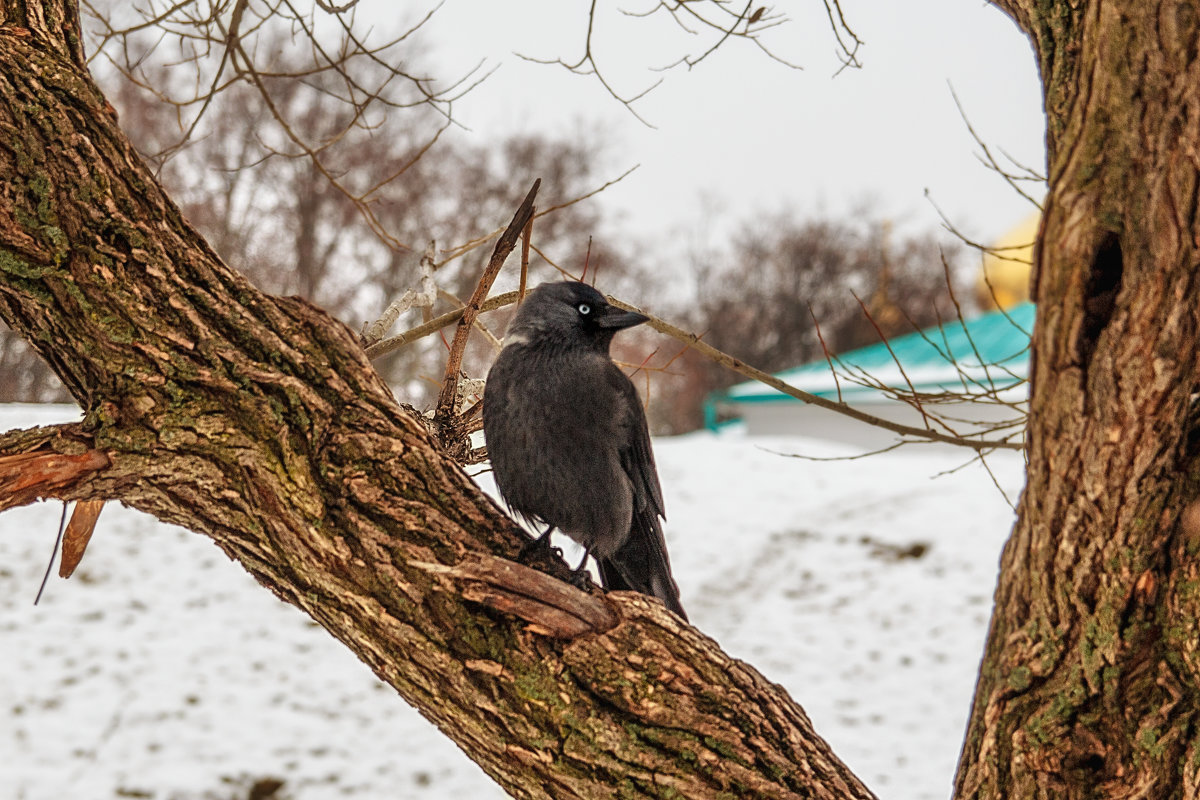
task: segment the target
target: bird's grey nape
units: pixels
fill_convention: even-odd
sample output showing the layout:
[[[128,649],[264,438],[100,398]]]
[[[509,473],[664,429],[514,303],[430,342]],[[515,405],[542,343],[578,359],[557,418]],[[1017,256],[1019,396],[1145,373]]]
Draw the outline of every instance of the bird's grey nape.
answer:
[[[511,345],[528,344],[530,340],[524,333],[518,332],[514,332],[506,335],[502,342],[502,347],[507,347]]]

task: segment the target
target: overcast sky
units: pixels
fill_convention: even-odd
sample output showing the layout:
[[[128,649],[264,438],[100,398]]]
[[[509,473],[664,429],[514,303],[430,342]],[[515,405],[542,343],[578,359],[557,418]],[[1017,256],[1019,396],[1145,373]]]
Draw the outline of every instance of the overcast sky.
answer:
[[[768,41],[780,55],[804,69],[788,69],[745,42],[730,41],[696,68],[659,73],[652,70],[688,51],[701,53],[708,39],[675,35],[672,23],[633,19],[618,12],[648,8],[650,0],[603,3],[593,46],[606,77],[624,94],[634,94],[663,76],[663,83],[634,105],[650,128],[612,99],[593,77],[573,75],[560,67],[527,63],[513,54],[573,60],[582,52],[587,22],[587,3],[538,0],[499,3],[482,0],[446,0],[424,37],[440,70],[464,71],[482,59],[497,70],[485,84],[458,103],[454,113],[470,130],[456,135],[483,140],[514,131],[542,130],[567,135],[581,125],[598,128],[612,144],[612,175],[638,163],[638,171],[604,194],[602,202],[640,232],[664,232],[676,236],[788,208],[807,213],[847,214],[867,200],[901,226],[933,227],[939,220],[925,193],[970,234],[989,241],[1015,226],[1033,208],[978,162],[978,149],[953,102],[951,84],[977,132],[991,147],[1044,172],[1043,119],[1036,67],[1030,46],[1007,16],[978,0],[927,0],[918,4],[886,0],[841,0],[849,22],[864,44],[858,53],[864,68],[837,72],[836,46],[819,0],[780,3],[792,20],[772,31]]]

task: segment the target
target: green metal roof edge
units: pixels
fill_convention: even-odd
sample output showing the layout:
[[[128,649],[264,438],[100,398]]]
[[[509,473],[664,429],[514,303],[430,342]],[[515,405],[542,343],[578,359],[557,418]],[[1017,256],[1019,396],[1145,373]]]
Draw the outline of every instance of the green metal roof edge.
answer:
[[[970,342],[986,332],[1012,335],[1021,334],[1027,339],[1032,330],[1036,309],[1033,303],[1026,302],[1009,309],[990,312],[965,322],[957,321],[928,328],[841,354],[832,358],[840,367],[868,371],[886,365],[895,366],[894,352],[904,366],[909,368],[928,363],[931,351],[938,353],[946,365],[953,364],[945,355],[946,350],[953,354],[954,346],[946,341],[953,339],[962,350],[970,350],[972,359],[977,349]],[[739,403],[803,402],[753,380],[707,394],[704,403],[705,426],[714,429],[717,403]],[[972,367],[985,373],[988,383],[1001,391],[1019,384],[1028,370],[1028,342],[1023,346],[1001,357],[999,353],[991,353],[992,359]],[[831,399],[839,397],[826,359],[820,359],[775,374],[787,384],[801,378],[829,375],[831,386],[809,391],[813,394]],[[962,382],[930,381],[914,382],[917,391],[962,388]],[[842,388],[841,396],[869,394],[874,398],[885,395],[880,390],[854,384]],[[915,364],[905,364],[902,353],[910,349],[917,341],[924,351],[923,360]],[[762,387],[759,391],[750,392],[749,387]],[[989,368],[999,374],[988,375]]]
[[[785,393],[777,391],[768,387],[769,391],[758,394],[730,397],[714,391],[710,396],[717,402],[732,404],[755,404],[779,402],[803,403],[804,401]],[[843,386],[841,390],[841,397],[853,399],[857,396],[868,396],[872,399],[888,396],[885,391],[876,388],[854,384],[849,387]],[[916,382],[913,386],[918,393],[932,393],[940,390],[963,391],[963,383],[924,383]],[[990,380],[991,387],[996,391],[1004,391],[1025,382],[1026,377],[1006,375],[1003,379],[997,377]],[[836,401],[840,394],[835,390],[809,391],[809,394]],[[896,388],[907,392],[908,386]]]

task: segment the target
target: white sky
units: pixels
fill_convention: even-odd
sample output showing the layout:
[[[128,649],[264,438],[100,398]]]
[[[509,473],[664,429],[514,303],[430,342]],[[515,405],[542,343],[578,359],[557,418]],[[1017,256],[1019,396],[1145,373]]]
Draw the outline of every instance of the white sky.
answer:
[[[768,59],[753,45],[732,40],[695,69],[668,72],[663,83],[635,106],[655,128],[646,127],[606,94],[594,78],[520,60],[514,54],[574,60],[583,50],[588,4],[546,0],[498,3],[479,0],[446,0],[424,36],[440,69],[462,72],[482,59],[498,69],[485,84],[457,104],[454,113],[471,131],[456,134],[481,140],[532,128],[566,134],[582,125],[599,126],[612,143],[612,176],[640,163],[637,172],[601,197],[639,233],[669,233],[677,239],[790,207],[802,212],[852,213],[866,201],[904,227],[933,228],[939,219],[925,192],[965,231],[988,242],[1015,226],[1033,208],[977,160],[978,148],[957,111],[949,88],[952,83],[976,131],[995,152],[1001,150],[1044,172],[1043,118],[1036,67],[1030,46],[1008,18],[980,0],[927,0],[921,4],[882,0],[842,0],[849,23],[865,44],[859,53],[865,68],[833,75],[839,64],[820,0],[777,4],[792,20],[771,33],[773,49],[804,70],[789,69]],[[673,25],[623,17],[617,11],[646,8],[650,0],[626,0],[622,5],[602,2],[594,49],[609,77],[623,93],[634,94],[659,76],[649,68],[667,63],[685,52]]]

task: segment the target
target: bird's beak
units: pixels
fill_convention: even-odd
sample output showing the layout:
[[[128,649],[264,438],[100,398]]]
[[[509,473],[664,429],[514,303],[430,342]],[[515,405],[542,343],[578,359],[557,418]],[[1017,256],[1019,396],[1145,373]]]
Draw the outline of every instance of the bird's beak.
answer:
[[[640,313],[629,311],[625,311],[611,305],[606,312],[598,321],[599,327],[614,330],[619,330],[634,326],[648,321],[649,317]]]

